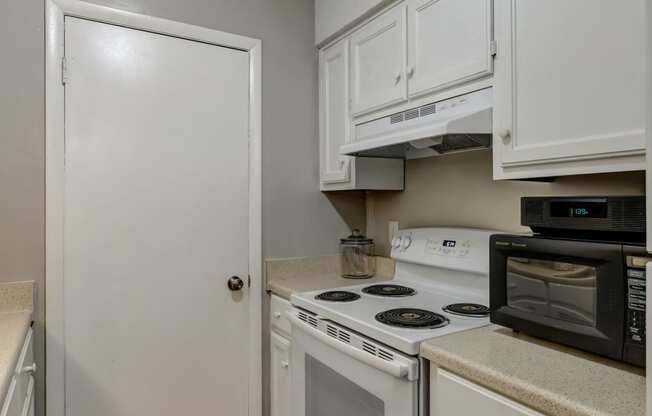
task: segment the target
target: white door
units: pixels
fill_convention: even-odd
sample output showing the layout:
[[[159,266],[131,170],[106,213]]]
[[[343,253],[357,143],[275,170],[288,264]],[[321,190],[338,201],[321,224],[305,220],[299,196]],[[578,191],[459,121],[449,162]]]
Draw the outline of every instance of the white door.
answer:
[[[491,73],[493,64],[490,48],[492,37],[492,0],[408,0],[408,87],[410,97],[440,90],[484,76]]]
[[[346,39],[319,52],[319,80],[320,84],[319,91],[320,154],[321,184],[345,184],[351,181],[351,166],[353,158],[341,155],[339,151],[341,145],[349,142],[351,126],[351,122],[349,110],[349,41]]]
[[[270,396],[271,408],[270,412],[271,416],[290,416],[290,405],[291,401],[290,388],[290,371],[289,367],[290,353],[290,341],[272,331],[270,342],[271,346],[270,363]]]
[[[622,158],[643,154],[645,137],[644,92],[645,23],[644,0],[632,0],[624,2],[585,0],[568,1],[564,0],[530,1],[495,0],[495,28],[498,47],[495,64],[494,149],[495,177],[499,179],[535,176],[549,176],[622,170],[643,169],[643,163],[628,166]]]
[[[65,45],[68,78],[65,88],[65,214],[64,237],[65,381],[66,416],[219,415],[245,416],[248,408],[248,291],[228,291],[227,278],[239,275],[246,284],[248,271],[248,54],[237,50],[75,18],[65,17]]]
[[[352,113],[357,116],[407,99],[407,91],[405,74],[406,58],[406,5],[400,5],[379,16],[354,33],[351,38],[352,70]]]

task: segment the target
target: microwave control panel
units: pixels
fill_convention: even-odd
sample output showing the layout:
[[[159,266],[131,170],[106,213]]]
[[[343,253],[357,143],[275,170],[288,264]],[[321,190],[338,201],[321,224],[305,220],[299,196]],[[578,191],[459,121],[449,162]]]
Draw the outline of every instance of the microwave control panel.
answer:
[[[628,341],[643,344],[645,341],[645,321],[646,299],[646,274],[645,270],[637,269],[627,269],[627,300],[628,304],[627,319],[627,335]]]
[[[626,290],[625,295],[626,299],[625,324],[625,336],[623,348],[623,361],[642,367],[646,366],[646,280],[646,265],[652,258],[642,247],[623,246],[623,250],[625,255]]]
[[[627,319],[626,334],[627,342],[644,345],[645,339],[646,289],[646,273],[645,269],[636,267],[638,265],[632,264],[631,258],[628,258],[627,279]]]

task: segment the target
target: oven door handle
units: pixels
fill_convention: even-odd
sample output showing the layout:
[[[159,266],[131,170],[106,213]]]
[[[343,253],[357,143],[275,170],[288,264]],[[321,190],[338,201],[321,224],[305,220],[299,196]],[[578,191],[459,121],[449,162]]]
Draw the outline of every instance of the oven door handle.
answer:
[[[301,330],[312,337],[347,355],[372,367],[398,378],[407,378],[409,371],[408,366],[400,363],[385,360],[334,338],[322,332],[307,324],[290,312],[287,315],[293,326]]]

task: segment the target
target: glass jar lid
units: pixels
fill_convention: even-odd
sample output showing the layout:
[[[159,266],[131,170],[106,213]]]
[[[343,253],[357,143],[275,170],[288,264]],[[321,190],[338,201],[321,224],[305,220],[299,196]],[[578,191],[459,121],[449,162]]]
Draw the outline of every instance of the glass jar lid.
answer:
[[[351,235],[347,237],[340,240],[341,244],[346,245],[368,245],[373,244],[373,239],[368,238],[361,233],[359,229],[354,229]]]

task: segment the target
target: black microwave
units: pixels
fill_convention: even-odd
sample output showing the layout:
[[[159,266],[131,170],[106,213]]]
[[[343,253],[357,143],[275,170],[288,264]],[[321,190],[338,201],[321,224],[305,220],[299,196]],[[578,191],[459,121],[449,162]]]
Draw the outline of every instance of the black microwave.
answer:
[[[645,367],[645,265],[650,258],[643,243],[645,226],[644,213],[639,223],[620,221],[617,215],[629,215],[623,204],[644,205],[641,197],[595,198],[522,198],[522,224],[531,226],[532,209],[546,219],[531,227],[537,232],[531,235],[516,235],[498,234],[491,236],[490,271],[490,316],[492,322],[530,335],[577,348],[639,366]],[[611,223],[610,228],[597,226],[595,219]],[[627,224],[628,230],[618,226],[619,221]],[[587,215],[586,211],[595,213],[595,217]]]

